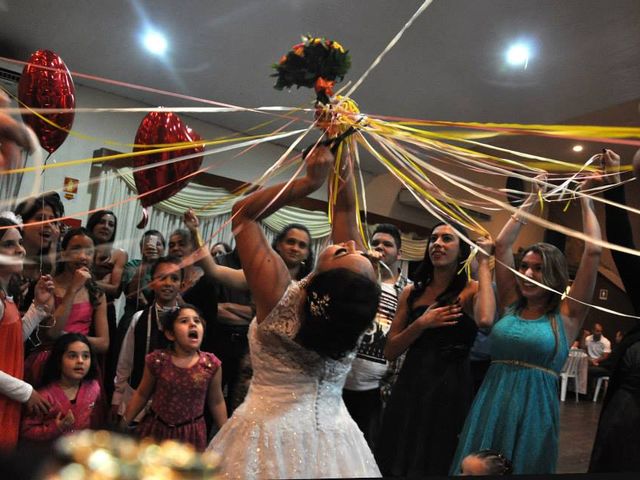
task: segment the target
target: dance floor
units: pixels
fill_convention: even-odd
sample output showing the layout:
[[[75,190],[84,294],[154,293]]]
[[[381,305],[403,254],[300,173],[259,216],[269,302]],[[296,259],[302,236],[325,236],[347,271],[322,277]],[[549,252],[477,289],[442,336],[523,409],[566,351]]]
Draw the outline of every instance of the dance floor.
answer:
[[[597,427],[601,406],[601,400],[594,404],[590,398],[582,397],[579,402],[575,404],[575,398],[572,391],[571,395],[567,395],[567,401],[560,403],[560,426],[559,457],[557,467],[557,473],[584,473],[588,470],[589,461]]]

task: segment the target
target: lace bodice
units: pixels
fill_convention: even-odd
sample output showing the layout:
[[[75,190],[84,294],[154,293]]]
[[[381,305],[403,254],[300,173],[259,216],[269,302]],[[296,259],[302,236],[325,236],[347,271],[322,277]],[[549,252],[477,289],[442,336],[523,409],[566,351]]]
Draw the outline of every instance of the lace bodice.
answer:
[[[259,325],[254,319],[249,330],[249,342],[253,369],[252,388],[276,388],[282,391],[288,391],[298,397],[305,395],[316,397],[324,402],[332,400],[336,403],[341,397],[341,390],[355,355],[355,351],[338,360],[323,357],[313,351],[306,349],[295,341],[300,325],[299,305],[304,292],[302,282],[292,282],[277,305]],[[282,399],[277,397],[269,399],[277,402]]]
[[[299,307],[304,291],[300,283],[292,282],[277,305],[259,325],[254,319],[249,328],[249,338],[253,375],[247,397],[208,446],[223,456],[222,477],[227,479],[264,478],[321,478],[374,477],[379,475],[379,470],[362,434],[348,413],[342,399],[342,387],[356,353],[352,352],[339,360],[328,359],[299,345],[295,340],[300,327]]]

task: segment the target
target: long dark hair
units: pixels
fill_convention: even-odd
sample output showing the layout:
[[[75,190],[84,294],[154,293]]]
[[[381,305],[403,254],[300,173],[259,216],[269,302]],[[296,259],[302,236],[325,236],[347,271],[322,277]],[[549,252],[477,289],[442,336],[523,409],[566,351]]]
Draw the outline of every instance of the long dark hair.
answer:
[[[20,286],[19,275],[12,275],[7,286],[7,293],[15,298],[21,298],[21,291]],[[9,219],[4,217],[0,217],[0,236],[0,240],[2,239],[8,230],[8,229],[12,227],[18,229],[21,233],[21,230],[15,222]]]
[[[17,224],[13,221],[9,219],[4,217],[0,217],[0,227],[4,227],[5,228],[0,228],[0,239],[2,239],[10,227],[11,228],[15,228],[19,230],[20,230]]]
[[[45,386],[57,381],[61,378],[62,370],[62,359],[69,345],[77,341],[81,342],[87,345],[89,349],[91,358],[91,363],[85,379],[89,380],[97,378],[97,365],[94,351],[86,336],[79,333],[67,333],[57,338],[52,347],[51,353],[44,364],[41,385]]]
[[[112,210],[100,210],[93,213],[89,218],[86,225],[86,229],[94,242],[96,246],[97,244],[96,240],[93,234],[93,231],[97,224],[99,224],[103,217],[107,215],[112,215],[114,219],[114,230],[111,238],[106,242],[110,243],[114,241],[117,231],[117,218]]]
[[[103,292],[98,286],[93,277],[85,284],[87,289],[90,303],[95,309],[100,303],[100,298]],[[91,239],[91,237],[85,227],[79,227],[68,231],[63,238],[61,245],[61,250],[65,251],[71,239],[77,236],[85,236]],[[64,270],[64,261],[59,257],[56,267],[55,276],[60,275]]]
[[[343,268],[337,268],[314,274],[305,288],[307,293],[304,309],[305,316],[295,340],[306,348],[314,351],[323,356],[335,359],[341,358],[356,347],[359,338],[367,327],[371,325],[377,311],[381,289],[376,282],[365,276]]]
[[[312,238],[309,230],[305,225],[297,223],[292,223],[287,225],[277,234],[272,243],[272,248],[277,251],[277,245],[282,242],[290,230],[295,229],[304,231],[309,236],[309,253],[307,259],[301,263],[296,280],[300,280],[308,275],[313,270],[314,264],[314,254],[311,245]]]
[[[434,267],[429,254],[429,249],[433,232],[440,226],[450,226],[461,233],[466,237],[467,235],[466,229],[459,225],[441,222],[433,226],[429,234],[428,240],[423,259],[415,274],[415,281],[414,286],[409,295],[408,300],[409,307],[412,308],[414,301],[419,298],[433,280]],[[457,269],[456,274],[443,292],[436,298],[436,302],[440,305],[444,305],[453,302],[467,285],[468,279],[467,273],[461,270],[464,262],[468,257],[471,250],[469,245],[465,242],[461,241],[457,235],[459,242],[459,251]]]
[[[565,256],[557,247],[548,243],[539,242],[524,249],[518,257],[517,268],[519,269],[521,261],[527,253],[532,252],[537,253],[542,258],[542,283],[559,292],[564,292],[569,280],[568,268]],[[558,310],[562,299],[561,295],[556,294],[552,292],[548,292],[545,314],[549,314],[555,344],[554,349],[554,358],[557,353],[559,344]],[[523,296],[519,294],[519,298],[513,308],[516,313],[518,313],[527,306],[527,301]]]

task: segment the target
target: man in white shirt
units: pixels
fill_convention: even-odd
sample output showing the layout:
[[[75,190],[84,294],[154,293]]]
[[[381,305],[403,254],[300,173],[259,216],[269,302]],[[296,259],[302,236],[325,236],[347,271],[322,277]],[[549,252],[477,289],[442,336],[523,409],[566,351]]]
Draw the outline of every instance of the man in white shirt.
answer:
[[[594,327],[594,333],[586,337],[585,344],[589,358],[590,364],[593,366],[597,366],[611,354],[611,343],[603,334],[603,326],[597,322]]]
[[[383,353],[387,335],[397,307],[397,301],[399,294],[407,283],[406,277],[398,273],[398,262],[401,244],[400,232],[393,224],[379,224],[371,237],[371,247],[382,255],[381,259],[390,269],[380,268],[381,278],[381,295],[376,316],[370,328],[364,333],[358,348],[357,356],[347,377],[343,392],[343,398],[350,414],[363,433],[371,448],[378,432],[383,407],[381,384],[392,372],[393,365],[386,360]]]
[[[609,376],[611,372],[606,368],[600,365],[611,354],[611,343],[603,334],[603,326],[597,322],[594,326],[594,333],[585,338],[585,346],[589,357],[588,380],[588,389],[590,393],[594,390],[597,379],[601,377]]]

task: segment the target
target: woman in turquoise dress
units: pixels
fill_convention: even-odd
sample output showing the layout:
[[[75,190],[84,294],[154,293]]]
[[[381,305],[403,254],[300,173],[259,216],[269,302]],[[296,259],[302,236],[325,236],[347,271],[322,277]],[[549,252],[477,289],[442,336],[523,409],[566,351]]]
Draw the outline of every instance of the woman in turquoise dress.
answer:
[[[522,225],[526,223],[522,214],[536,204],[537,192],[530,195],[518,212],[511,217],[496,239],[496,280],[498,296],[498,305],[503,316],[494,326],[491,336],[492,364],[475,399],[464,426],[450,472],[459,474],[462,459],[472,452],[492,448],[513,461],[513,474],[546,474],[555,472],[558,449],[559,418],[558,375],[567,357],[569,341],[577,336],[588,309],[582,302],[590,302],[593,293],[602,248],[586,241],[580,265],[568,296],[564,298],[540,286],[540,284],[562,293],[568,284],[567,264],[563,254],[554,246],[544,243],[537,243],[525,249],[518,265],[519,276],[505,267],[514,267],[512,248]],[[591,199],[581,196],[583,231],[589,238],[600,240],[601,234]],[[537,177],[534,182],[541,187],[547,182],[543,177]]]

